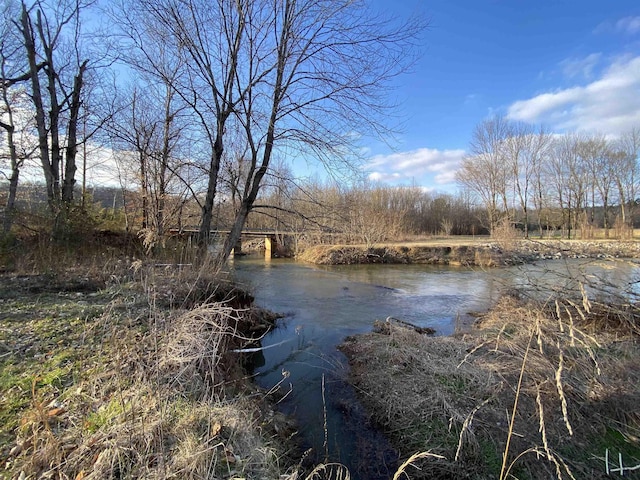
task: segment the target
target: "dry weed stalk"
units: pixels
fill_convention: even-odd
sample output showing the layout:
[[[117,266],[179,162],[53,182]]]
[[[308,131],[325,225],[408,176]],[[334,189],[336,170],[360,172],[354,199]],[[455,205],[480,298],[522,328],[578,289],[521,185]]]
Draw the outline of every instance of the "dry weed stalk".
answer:
[[[406,473],[406,469],[410,466],[414,466],[415,462],[420,459],[428,458],[432,458],[442,460],[446,460],[446,457],[430,452],[422,452],[414,454],[401,464],[393,476],[393,480],[399,480],[403,474],[409,478],[410,478]]]
[[[531,390],[535,392],[535,404],[538,415],[538,428],[546,458],[554,465],[558,478],[562,478],[563,472],[573,479],[571,471],[551,449],[548,429],[545,420],[544,396],[551,403],[555,397],[559,403],[562,421],[569,435],[574,435],[569,412],[569,399],[567,395],[566,383],[571,382],[570,391],[575,392],[581,390],[575,386],[593,383],[592,374],[598,367],[594,351],[596,344],[591,337],[581,331],[570,311],[559,301],[554,301],[555,317],[552,321],[543,315],[544,307],[531,306],[520,310],[512,304],[508,309],[513,317],[518,310],[522,317],[501,325],[495,338],[496,348],[490,353],[497,354],[500,359],[500,364],[496,364],[482,352],[478,352],[483,364],[491,366],[502,373],[503,378],[508,378],[514,361],[520,361],[519,373],[515,388],[515,396],[504,450],[500,479],[506,478],[516,460],[523,457],[519,453],[513,461],[508,461],[515,425],[522,416],[518,413],[521,395],[532,396]],[[492,323],[502,321],[500,315],[486,317],[482,326],[491,329]],[[547,382],[552,377],[555,388],[555,396],[550,390],[542,388]],[[516,325],[530,323],[529,331],[526,338],[521,328]],[[564,377],[567,355],[570,360],[571,370]],[[538,447],[522,448],[522,452],[532,452]],[[505,330],[513,330],[512,335],[507,339],[504,335]],[[537,348],[532,351],[531,346],[534,336]],[[500,337],[502,349],[498,351],[497,347]]]
[[[462,450],[463,444],[463,440],[465,435],[473,435],[473,432],[471,428],[474,417],[477,412],[491,401],[494,399],[490,397],[485,399],[482,403],[476,406],[465,419],[460,430],[458,445],[454,459],[454,462],[457,462],[460,458]]]
[[[513,361],[521,357],[521,369],[515,392],[516,402],[521,395],[533,396],[531,390],[535,391],[535,402],[543,451],[548,461],[555,466],[556,478],[574,478],[573,468],[551,449],[551,441],[561,444],[566,442],[558,428],[561,424],[570,437],[575,434],[574,419],[589,413],[588,403],[598,402],[609,395],[606,382],[614,379],[603,376],[603,366],[610,373],[618,355],[610,348],[623,336],[634,335],[635,318],[624,315],[619,306],[609,304],[607,312],[616,311],[615,331],[611,327],[602,329],[602,325],[611,324],[611,317],[602,318],[597,303],[588,298],[584,286],[581,290],[582,298],[580,303],[567,299],[557,299],[552,302],[553,308],[549,309],[539,304],[529,304],[528,311],[520,310],[522,316],[517,321],[513,305],[507,308],[512,318],[506,324],[498,312],[484,318],[484,329],[496,329],[495,345],[501,345],[500,364],[488,362],[487,349],[476,348],[472,350],[477,358],[464,360],[492,366],[506,378]],[[506,469],[506,457],[509,447],[507,442],[501,478],[506,478],[516,462],[523,458],[526,453],[537,452],[537,446],[522,449]],[[520,324],[530,322],[527,317],[535,322],[535,335],[538,348],[534,351],[529,348],[531,339],[525,340]],[[559,411],[559,418],[553,417],[551,432],[545,413],[547,409]],[[505,345],[505,330],[514,331],[509,340],[517,345]],[[509,427],[508,443],[517,418],[512,415]],[[583,420],[581,427],[582,436],[590,428],[610,428],[585,425]],[[598,423],[607,419],[597,412]],[[552,383],[556,392],[544,387]],[[600,324],[599,328],[594,328],[594,321]],[[486,346],[487,339],[478,345]],[[636,399],[640,393],[634,388]],[[524,373],[524,385],[520,382]],[[527,345],[524,351],[520,345]],[[593,418],[585,423],[594,422]],[[518,407],[514,404],[514,413]]]
[[[305,480],[350,480],[351,476],[349,470],[343,465],[339,463],[318,464],[305,478]]]
[[[545,457],[548,451],[542,450],[538,447],[531,447],[519,453],[510,464],[505,473],[504,479],[512,476],[511,471],[521,459],[530,454],[535,454],[536,458]],[[550,452],[550,458],[547,459],[555,465],[555,472],[559,480],[563,479],[563,470],[572,480],[576,480],[576,479],[568,465],[561,457],[556,455],[552,452]]]
[[[511,440],[513,436],[513,430],[515,422],[515,417],[518,410],[518,402],[520,398],[520,394],[527,360],[529,353],[532,340],[536,330],[532,330],[526,347],[521,366],[516,389],[513,407],[506,440],[506,444],[503,453],[503,461],[499,478],[501,480],[505,479],[505,477],[507,462]]]

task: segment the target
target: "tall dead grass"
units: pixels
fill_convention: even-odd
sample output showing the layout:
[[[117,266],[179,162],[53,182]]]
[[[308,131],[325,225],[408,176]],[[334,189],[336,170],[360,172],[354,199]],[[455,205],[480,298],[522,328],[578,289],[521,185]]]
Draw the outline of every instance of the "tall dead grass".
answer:
[[[445,458],[426,462],[411,478],[551,478],[568,479],[605,477],[605,452],[620,452],[628,466],[640,464],[640,373],[636,367],[640,354],[637,332],[639,313],[632,305],[602,305],[583,295],[583,299],[560,298],[543,303],[505,297],[481,321],[477,330],[452,337],[427,337],[400,326],[393,326],[389,335],[369,334],[345,346],[351,362],[353,378],[375,418],[392,437],[404,457],[416,451],[430,451]]]

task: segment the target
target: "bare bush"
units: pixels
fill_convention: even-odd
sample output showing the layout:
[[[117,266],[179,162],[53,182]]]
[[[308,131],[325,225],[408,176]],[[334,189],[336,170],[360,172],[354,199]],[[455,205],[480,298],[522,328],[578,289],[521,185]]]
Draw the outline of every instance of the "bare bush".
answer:
[[[193,392],[199,390],[208,395],[219,394],[221,389],[229,378],[229,369],[238,368],[236,360],[226,361],[231,345],[237,347],[257,341],[253,338],[245,337],[238,329],[243,315],[248,311],[240,311],[220,303],[202,305],[186,312],[174,321],[169,333],[164,357],[160,365],[165,371],[169,381],[183,391]],[[201,385],[199,389],[194,388],[195,378]]]
[[[504,252],[512,252],[516,250],[521,236],[517,229],[514,227],[510,218],[506,217],[498,222],[492,233],[492,237]]]

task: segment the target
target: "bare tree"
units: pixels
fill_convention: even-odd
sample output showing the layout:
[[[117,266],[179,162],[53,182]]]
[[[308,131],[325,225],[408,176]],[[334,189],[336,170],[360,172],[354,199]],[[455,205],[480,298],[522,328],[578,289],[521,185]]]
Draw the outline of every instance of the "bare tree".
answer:
[[[31,84],[30,94],[33,102],[39,145],[39,155],[45,178],[50,206],[55,213],[60,201],[68,204],[72,202],[76,168],[78,114],[81,106],[84,77],[88,64],[88,60],[81,60],[79,46],[80,12],[86,5],[76,0],[60,0],[50,7],[37,2],[28,7],[23,1],[20,22],[20,31],[28,64]],[[44,63],[44,68],[40,69],[40,62]],[[60,171],[64,168],[64,174]]]
[[[237,2],[237,14],[245,28],[240,52],[243,60],[237,70],[234,84],[238,103],[233,114],[244,130],[249,156],[249,162],[240,208],[220,256],[221,261],[225,260],[240,236],[247,217],[253,206],[273,156],[287,152],[307,152],[329,165],[336,161],[343,161],[353,142],[352,132],[378,134],[387,131],[381,114],[386,110],[382,94],[390,80],[404,71],[411,60],[410,47],[421,27],[418,23],[399,25],[371,15],[363,3],[346,0],[280,0],[275,2],[259,1]]]
[[[2,149],[2,160],[8,160],[9,172],[7,176],[9,183],[9,190],[3,218],[3,233],[8,233],[11,229],[15,211],[15,205],[20,174],[24,162],[32,153],[32,142],[28,142],[25,135],[30,125],[27,94],[21,84],[29,80],[31,73],[23,60],[21,40],[18,36],[13,21],[19,17],[18,5],[12,2],[4,2],[2,12],[2,22],[0,26],[0,93],[2,100],[0,107],[0,127],[6,133],[0,142]]]
[[[587,182],[590,186],[591,194],[591,225],[595,224],[594,214],[597,203],[602,205],[603,227],[605,231],[605,237],[608,238],[610,226],[609,219],[609,207],[611,198],[611,192],[614,187],[615,176],[614,161],[615,159],[610,144],[603,135],[594,134],[584,138],[580,142],[577,146],[579,155],[585,164],[588,171],[588,178]],[[596,202],[596,192],[598,197],[599,202]]]
[[[204,0],[138,0],[134,2],[122,2],[120,9],[113,17],[124,25],[123,30],[144,58],[144,63],[136,63],[135,68],[145,68],[157,75],[163,75],[156,61],[154,45],[162,44],[163,48],[184,59],[185,72],[184,81],[171,84],[176,92],[191,109],[199,120],[204,145],[208,150],[209,161],[205,167],[206,175],[205,199],[201,202],[200,241],[205,242],[209,236],[225,146],[226,125],[239,99],[235,96],[234,83],[236,79],[240,50],[244,40],[245,22],[243,11],[246,1],[222,0],[211,2]]]
[[[504,117],[498,116],[481,122],[475,129],[470,144],[470,154],[465,157],[457,174],[457,182],[480,198],[487,212],[488,226],[490,232],[494,231],[504,216],[509,214],[508,190],[509,180],[512,173],[507,164],[507,142],[512,134],[509,122]]]
[[[582,210],[583,216],[586,215],[587,194],[590,183],[590,173],[587,165],[579,153],[579,146],[582,140],[581,136],[574,134],[567,134],[555,139],[549,156],[548,171],[549,179],[556,196],[555,200],[562,213],[562,227],[566,232],[567,238],[571,238],[571,232],[577,228],[578,222],[578,213]]]
[[[640,129],[634,128],[629,131],[624,133],[619,140],[614,146],[614,151],[611,160],[614,165],[612,170],[614,175],[614,181],[617,189],[620,206],[621,220],[624,225],[632,226],[633,220],[634,207],[636,203],[636,197],[640,180],[640,166],[638,163],[640,156]]]
[[[161,81],[134,87],[127,100],[128,106],[117,114],[110,123],[109,130],[114,141],[113,145],[121,152],[117,160],[123,169],[134,169],[136,182],[140,189],[142,218],[142,230],[148,246],[152,246],[162,241],[170,222],[174,220],[176,210],[184,201],[187,193],[188,167],[184,161],[183,145],[186,141],[186,119],[182,117],[185,106],[176,100],[176,95],[173,87]]]
[[[147,57],[145,62],[155,73],[153,50],[143,40],[153,35],[167,48],[184,57],[186,75],[172,87],[199,119],[201,136],[200,146],[208,151],[207,177],[204,198],[201,202],[200,239],[206,240],[210,232],[215,199],[221,184],[221,169],[226,161],[237,174],[231,191],[238,200],[237,214],[220,259],[226,259],[237,240],[256,199],[273,157],[294,153],[317,158],[334,166],[349,156],[350,147],[359,135],[386,133],[386,119],[391,111],[386,109],[384,93],[391,79],[403,71],[412,60],[412,45],[421,27],[418,21],[401,24],[370,15],[364,2],[348,0],[155,0],[138,0],[124,5],[129,21],[124,20],[128,38]],[[240,170],[231,164],[241,160],[243,164]],[[224,155],[231,142],[234,151]]]
[[[541,170],[541,166],[550,142],[551,137],[541,128],[536,133],[531,125],[519,123],[511,123],[509,128],[510,132],[505,144],[506,153],[505,158],[512,170],[512,180],[516,197],[524,216],[523,221],[525,239],[529,237],[529,203],[532,199],[535,206],[535,194],[536,176]]]
[[[547,216],[546,226],[548,229],[549,225],[548,219],[550,202],[549,197],[549,188],[546,175],[549,159],[553,144],[553,137],[541,127],[531,142],[530,149],[532,193],[532,202],[537,214],[537,220],[540,238],[543,238],[543,217]]]
[[[141,195],[142,229],[147,246],[151,247],[162,241],[170,221],[174,221],[174,207],[180,210],[185,200],[185,194],[190,193],[198,201],[192,176],[192,149],[188,148],[193,142],[189,126],[195,119],[190,105],[184,101],[185,93],[181,88],[188,81],[187,66],[183,48],[167,37],[166,25],[137,3],[116,4],[111,14],[119,20],[124,41],[120,42],[115,60],[124,63],[130,70],[130,76],[136,84],[127,91],[120,90],[119,95],[123,106],[110,124],[109,130],[118,149],[134,153],[136,176]],[[125,155],[120,156],[125,160],[132,155]]]

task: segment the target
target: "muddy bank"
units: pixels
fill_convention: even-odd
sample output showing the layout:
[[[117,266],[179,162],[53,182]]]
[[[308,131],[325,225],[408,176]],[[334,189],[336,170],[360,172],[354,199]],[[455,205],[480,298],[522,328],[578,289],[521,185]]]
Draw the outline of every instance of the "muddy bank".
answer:
[[[444,458],[429,457],[419,461],[420,470],[409,471],[410,478],[495,478],[508,471],[518,478],[607,478],[606,470],[618,468],[619,454],[626,466],[640,465],[639,421],[640,415],[640,375],[636,367],[640,354],[638,321],[640,314],[636,307],[589,304],[588,308],[560,300],[549,309],[507,297],[481,319],[478,327],[471,332],[447,337],[431,337],[394,323],[369,334],[348,338],[341,348],[351,364],[350,378],[373,419],[388,435],[403,459],[417,452],[429,451]],[[608,466],[604,463],[607,456],[616,457]],[[503,452],[508,460],[503,466]]]
[[[394,246],[378,247],[352,246],[333,246],[319,245],[306,250],[297,258],[302,261],[322,265],[375,264],[431,264],[454,265],[474,265],[491,266],[498,265],[500,261],[500,255],[487,246],[457,246],[453,247],[443,246]]]
[[[528,263],[544,259],[577,258],[640,258],[640,242],[594,241],[545,241],[521,240],[507,243],[493,242],[478,242],[466,245],[441,245],[447,241],[440,241],[438,245],[429,245],[425,243],[413,245],[391,245],[376,247],[346,245],[318,245],[307,249],[296,258],[302,261],[322,265],[361,264],[429,264],[474,266],[487,267]]]

